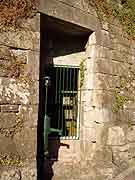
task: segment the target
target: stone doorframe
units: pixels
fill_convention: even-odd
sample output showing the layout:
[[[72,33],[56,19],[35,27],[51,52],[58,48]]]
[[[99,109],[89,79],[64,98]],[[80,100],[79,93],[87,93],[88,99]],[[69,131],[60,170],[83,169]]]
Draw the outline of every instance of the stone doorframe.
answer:
[[[109,50],[110,44],[109,34],[107,31],[103,30],[99,30],[98,32],[93,32],[90,36],[87,43],[86,48],[86,59],[84,62],[86,68],[85,73],[84,84],[82,88],[82,107],[81,112],[82,110],[81,116],[80,135],[81,157],[84,160],[91,160],[93,159],[94,151],[95,151],[103,146],[104,146],[104,142],[100,139],[102,139],[102,135],[104,131],[104,123],[105,121],[109,121],[110,118],[108,110],[106,106],[104,106],[104,87],[102,87],[102,78],[100,78],[101,69],[97,65],[97,60],[100,60],[100,58],[104,58],[106,57],[104,56],[109,55],[110,48]]]

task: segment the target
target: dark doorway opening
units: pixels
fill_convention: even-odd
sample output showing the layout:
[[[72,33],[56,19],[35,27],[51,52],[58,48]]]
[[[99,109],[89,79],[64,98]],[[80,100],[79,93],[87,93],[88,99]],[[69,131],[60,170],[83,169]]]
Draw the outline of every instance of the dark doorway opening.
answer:
[[[40,61],[40,65],[39,100],[39,116],[37,134],[37,171],[38,169],[37,178],[39,180],[51,180],[53,176],[53,171],[52,167],[54,162],[58,160],[58,153],[60,146],[65,146],[69,149],[69,146],[65,144],[60,144],[60,138],[57,134],[55,135],[56,139],[53,139],[53,141],[49,141],[49,155],[47,160],[44,159],[44,139],[43,135],[44,131],[44,127],[45,105],[45,93],[44,76],[51,76],[52,80],[56,81],[56,68],[54,64],[53,58],[79,52],[85,51],[85,46],[88,40],[89,35],[92,33],[90,30],[82,28],[83,27],[76,26],[70,23],[64,22],[60,20],[41,14],[40,25]],[[49,93],[50,100],[49,101],[50,105],[48,112],[48,114],[55,114],[54,109],[57,109],[53,103],[50,103],[52,101],[57,97],[55,89],[56,91],[56,83],[54,83],[53,86],[50,86]],[[77,83],[77,77],[76,75],[74,84],[71,89],[73,92],[77,86],[76,81]],[[58,127],[58,121],[51,121],[52,125],[54,128]],[[63,135],[68,135],[66,134],[70,133],[63,128]],[[77,68],[75,71],[71,70],[71,76],[76,71],[77,74]],[[74,91],[74,96],[72,93],[72,98],[76,96]],[[67,70],[62,68],[61,71]],[[62,120],[60,123],[62,127]],[[66,76],[69,77],[68,73]],[[60,80],[60,76],[58,79]],[[72,107],[67,107],[70,108]]]

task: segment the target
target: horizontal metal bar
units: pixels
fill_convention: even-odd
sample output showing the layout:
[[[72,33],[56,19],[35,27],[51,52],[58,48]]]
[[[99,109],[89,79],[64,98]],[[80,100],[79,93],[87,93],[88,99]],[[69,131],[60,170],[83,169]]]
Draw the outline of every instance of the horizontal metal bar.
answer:
[[[49,140],[56,140],[54,139],[58,140],[56,139],[67,140],[79,140],[79,136],[63,136],[59,137],[55,136],[57,137],[52,136],[54,137],[49,137]]]
[[[80,67],[81,66],[68,65],[60,65],[54,64],[54,67],[65,68],[74,68],[79,69]]]
[[[62,91],[60,92],[64,94],[65,93],[70,94],[68,93],[75,94],[79,91]]]

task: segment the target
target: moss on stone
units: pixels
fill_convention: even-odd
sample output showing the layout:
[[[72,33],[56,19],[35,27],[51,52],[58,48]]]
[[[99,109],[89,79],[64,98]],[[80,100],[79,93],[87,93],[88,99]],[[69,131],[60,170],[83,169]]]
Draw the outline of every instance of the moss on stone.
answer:
[[[104,20],[107,20],[109,23],[113,21],[114,18],[117,18],[120,22],[122,24],[123,28],[129,37],[130,38],[135,39],[135,23],[134,19],[135,15],[135,1],[131,0],[120,1],[112,0],[95,0],[94,2],[97,12],[98,15],[100,20],[101,20],[101,25]],[[93,0],[88,0],[91,1],[93,2]]]

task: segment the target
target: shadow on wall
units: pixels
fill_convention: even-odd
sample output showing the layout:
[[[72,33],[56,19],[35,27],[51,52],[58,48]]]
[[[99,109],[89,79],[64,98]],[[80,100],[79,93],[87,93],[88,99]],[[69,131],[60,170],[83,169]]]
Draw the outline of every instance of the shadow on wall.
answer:
[[[44,140],[43,135],[44,129],[44,125],[45,103],[45,86],[44,77],[49,75],[48,74],[48,70],[50,66],[53,66],[53,58],[56,57],[70,54],[83,51],[85,50],[85,46],[89,36],[90,32],[82,30],[83,29],[78,28],[78,31],[73,25],[69,25],[65,24],[65,28],[63,28],[64,23],[59,21],[60,20],[52,19],[50,21],[50,18],[46,16],[41,14],[40,26],[40,38],[41,36],[40,43],[40,66],[39,93],[39,114],[38,118],[37,139],[37,180],[51,180],[54,174],[52,166],[53,166],[54,162],[58,161],[58,154],[60,146],[65,146],[69,149],[69,146],[65,144],[60,143],[60,139],[58,136],[53,140],[49,141],[48,147],[49,153],[47,160],[44,159]],[[64,32],[64,29],[66,29],[66,32]],[[52,110],[51,114],[54,111]],[[52,95],[55,96],[55,94]],[[54,108],[49,108],[52,109]]]
[[[52,178],[54,175],[53,168],[53,164],[58,161],[58,154],[60,146],[65,146],[69,149],[70,148],[69,145],[61,143],[60,142],[60,138],[59,140],[58,136],[56,140],[51,140],[49,143],[49,154],[48,159],[44,161],[44,179],[47,180],[52,180]]]

